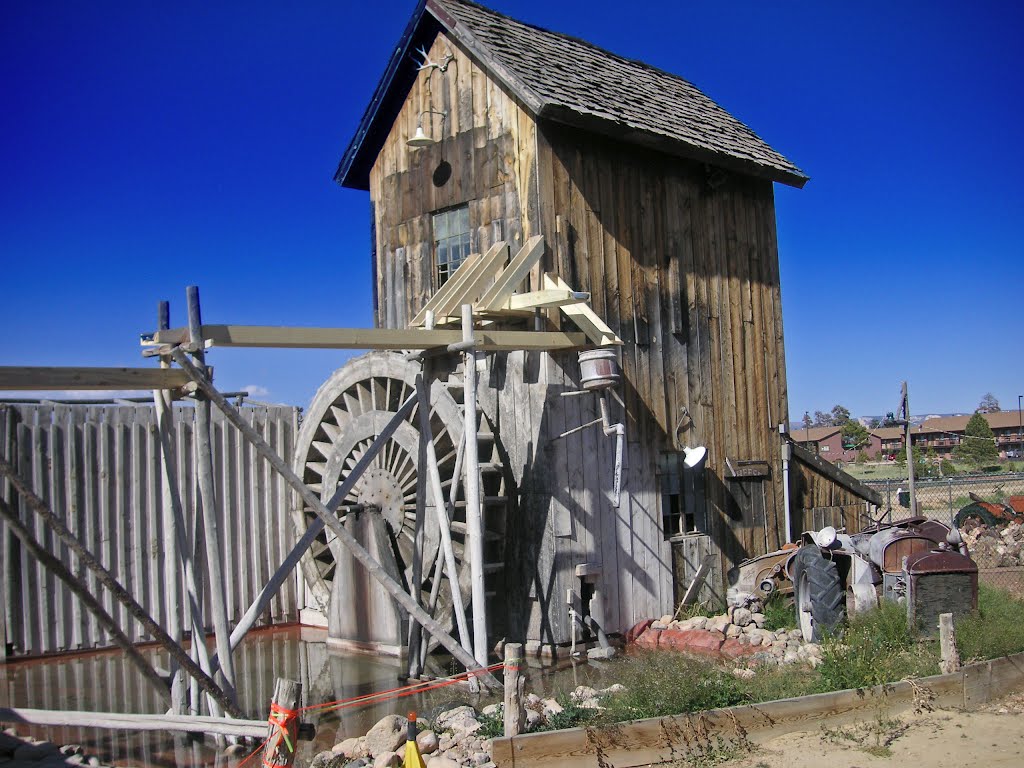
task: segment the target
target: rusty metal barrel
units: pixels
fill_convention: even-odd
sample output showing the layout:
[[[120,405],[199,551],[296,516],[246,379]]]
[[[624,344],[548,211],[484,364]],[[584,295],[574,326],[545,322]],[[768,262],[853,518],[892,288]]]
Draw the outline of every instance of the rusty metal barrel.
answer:
[[[616,349],[596,349],[578,353],[578,357],[581,371],[581,385],[583,389],[597,391],[611,388],[617,385],[621,379],[621,374]]]

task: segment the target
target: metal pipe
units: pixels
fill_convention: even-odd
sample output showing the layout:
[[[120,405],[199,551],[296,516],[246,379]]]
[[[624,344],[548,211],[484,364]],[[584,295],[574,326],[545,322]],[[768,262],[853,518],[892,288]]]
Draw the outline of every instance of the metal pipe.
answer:
[[[791,543],[792,539],[792,535],[790,485],[790,465],[792,450],[789,440],[785,437],[784,432],[785,425],[780,423],[779,428],[780,432],[783,436],[782,455],[783,485],[784,516],[785,534],[785,543]]]

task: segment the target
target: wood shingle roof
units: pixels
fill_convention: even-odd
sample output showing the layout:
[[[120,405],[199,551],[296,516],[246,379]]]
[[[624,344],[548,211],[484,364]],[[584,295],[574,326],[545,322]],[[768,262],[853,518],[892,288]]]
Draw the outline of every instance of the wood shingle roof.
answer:
[[[441,29],[469,51],[491,75],[512,92],[537,119],[565,123],[629,142],[799,187],[808,180],[801,170],[685,79],[634,60],[624,58],[579,39],[526,24],[466,0],[424,0],[415,13],[370,106],[339,167],[336,180],[344,186],[366,188],[368,170],[381,146],[383,127],[374,122],[392,120],[397,112],[392,102],[405,98],[410,83],[411,49],[432,40]]]

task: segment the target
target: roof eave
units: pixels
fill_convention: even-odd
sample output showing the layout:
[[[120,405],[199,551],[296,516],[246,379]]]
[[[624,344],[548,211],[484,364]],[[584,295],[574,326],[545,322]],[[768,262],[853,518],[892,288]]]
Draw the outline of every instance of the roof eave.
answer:
[[[539,110],[539,117],[573,127],[582,129],[632,144],[643,146],[668,154],[714,165],[744,175],[763,178],[801,189],[810,179],[798,169],[788,170],[700,147],[675,138],[643,130],[627,124],[579,112],[558,104],[544,103]]]
[[[426,13],[427,0],[419,1],[402,35],[397,43],[384,73],[337,168],[334,179],[341,186],[365,191],[369,190],[369,171],[386,138],[386,134],[401,108],[405,96],[416,77],[417,69],[410,56],[415,47],[423,46],[429,48],[440,28],[433,16]],[[401,92],[401,99],[395,96]]]

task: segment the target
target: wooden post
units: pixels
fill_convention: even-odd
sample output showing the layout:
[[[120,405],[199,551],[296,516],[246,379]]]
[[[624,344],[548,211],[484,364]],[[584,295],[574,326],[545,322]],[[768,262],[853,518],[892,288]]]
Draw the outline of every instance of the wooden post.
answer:
[[[940,670],[943,674],[947,674],[958,671],[962,666],[956,645],[955,632],[952,613],[945,613],[939,615],[940,663]]]
[[[456,642],[433,617],[426,613],[411,597],[400,584],[389,576],[384,569],[354,537],[319,498],[291,468],[241,416],[236,410],[189,360],[182,350],[175,348],[172,353],[175,360],[196,384],[239,430],[252,445],[301,497],[304,502],[327,524],[336,535],[340,544],[345,546],[374,579],[433,636],[462,664],[469,670],[480,670],[481,665]],[[498,688],[498,682],[490,673],[481,671],[479,678],[487,687]],[[337,504],[338,492],[328,504]]]
[[[218,700],[233,717],[244,718],[244,714],[225,694],[210,677],[194,664],[187,654],[130,595],[116,579],[74,535],[60,518],[29,487],[7,462],[0,458],[0,472],[7,477],[26,503],[76,556],[79,562],[95,574],[97,578],[158,643],[194,677],[206,693]],[[14,514],[3,504],[5,518]],[[51,555],[57,564],[64,566]]]
[[[235,701],[235,674],[230,645],[230,633],[226,609],[226,591],[218,525],[219,508],[215,494],[211,437],[211,408],[209,400],[197,392],[196,403],[196,466],[202,502],[202,515],[206,552],[206,567],[209,578],[209,589],[217,651],[220,658],[220,670],[228,696]],[[197,368],[203,375],[207,374],[198,290],[198,286],[187,286],[188,323],[192,345],[196,347],[192,352]]]
[[[440,477],[429,417],[429,389],[427,383],[422,376],[417,378],[417,390],[420,404],[419,413],[421,439],[425,440],[426,458],[425,470],[439,528],[442,552],[452,597],[452,608],[461,643],[469,655],[474,653],[459,581],[458,567],[455,558],[450,529],[450,522]],[[453,477],[453,485],[457,478]]]
[[[477,389],[475,352],[472,346],[474,337],[472,305],[465,303],[462,307],[463,344],[469,347],[464,354],[465,473],[467,547],[470,566],[472,591],[473,640],[476,662],[485,667],[488,660],[486,597],[484,570],[483,526],[480,496],[480,481],[477,436]],[[457,591],[457,580],[452,593]]]
[[[521,732],[525,721],[524,698],[525,677],[522,671],[523,657],[523,645],[518,643],[507,643],[504,649],[504,696],[503,703],[504,725],[504,737],[518,736]]]
[[[172,399],[168,390],[153,390],[156,419],[157,443],[160,460],[161,482],[161,510],[165,518],[170,518],[170,524],[165,523],[163,539],[164,559],[164,589],[168,634],[178,645],[182,645],[183,635],[182,618],[181,581],[179,568],[180,556],[174,521],[181,514],[174,509],[180,509],[174,453]],[[180,666],[173,658],[170,663],[171,694],[173,714],[184,714],[186,707],[185,695],[186,681]],[[169,302],[161,301],[158,306],[158,330],[169,329]],[[170,356],[161,355],[160,360],[160,369],[168,369],[170,365]]]
[[[419,411],[420,433],[418,447],[417,500],[415,514],[410,591],[417,604],[422,605],[421,587],[423,578],[423,552],[425,541],[425,524],[427,495],[425,491],[424,470],[427,464],[427,445],[432,443],[432,435],[429,428],[429,409],[424,420],[424,401],[419,397],[420,407]],[[410,678],[420,678],[423,668],[421,644],[422,634],[420,623],[410,617],[407,642],[408,648],[408,673]],[[425,381],[429,387],[430,360],[423,360],[421,374],[417,379],[417,396]]]
[[[912,517],[917,515],[915,478],[910,416],[908,386],[905,380],[902,385],[902,402],[906,449],[908,472],[908,485],[910,509],[910,513]]]
[[[291,768],[296,758],[299,721],[299,708],[302,686],[299,682],[277,678],[274,696],[271,706],[267,739],[262,756],[263,765],[269,768]]]
[[[38,542],[9,505],[0,498],[0,515],[6,522],[11,532],[19,539],[26,550],[45,567],[68,586],[71,590],[96,617],[99,623],[110,635],[113,640],[126,654],[129,660],[153,686],[160,696],[167,704],[171,703],[170,692],[165,682],[150,664],[139,652],[98,600],[94,597],[85,583],[80,580],[57,558]],[[4,468],[11,468],[5,462],[0,461]]]

